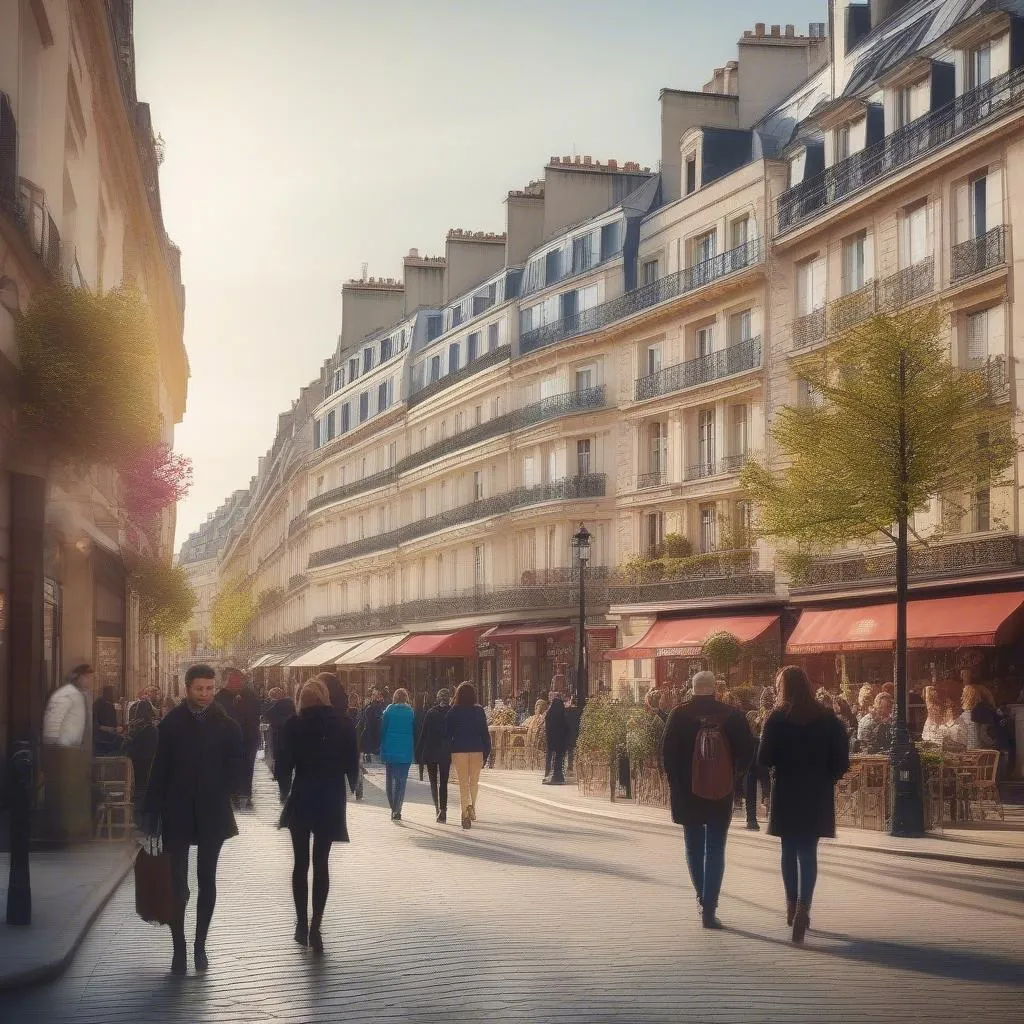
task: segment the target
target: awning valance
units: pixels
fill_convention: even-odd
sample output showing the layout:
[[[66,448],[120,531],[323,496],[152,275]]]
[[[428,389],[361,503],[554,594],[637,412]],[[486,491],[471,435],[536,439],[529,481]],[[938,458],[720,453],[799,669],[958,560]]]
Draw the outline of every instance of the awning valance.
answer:
[[[572,636],[575,631],[573,626],[563,623],[522,623],[509,625],[498,625],[486,631],[480,639],[494,643],[507,643],[519,640],[544,639],[563,636]]]
[[[476,646],[477,630],[471,628],[447,633],[432,633],[412,634],[390,652],[389,656],[398,657],[468,658],[476,656]]]
[[[296,657],[288,663],[288,667],[313,667],[334,664],[339,656],[356,645],[357,641],[351,640],[333,640],[322,642]]]
[[[665,657],[692,657],[700,655],[705,641],[712,635],[722,632],[732,633],[741,643],[747,644],[759,639],[778,623],[778,615],[764,614],[690,618],[661,619],[654,623],[643,637],[632,645],[607,652],[605,658],[613,660],[646,659]]]
[[[408,633],[398,633],[368,637],[356,642],[353,647],[343,653],[336,659],[335,664],[340,666],[349,665],[364,665],[373,663],[388,654],[408,637]]]
[[[1024,606],[1024,592],[1000,593],[910,600],[907,610],[908,647],[912,649],[954,648],[968,646],[994,646],[1007,642],[1020,620],[1019,614]],[[787,645],[787,654],[835,653],[894,649],[896,633],[896,607],[894,602],[833,609],[809,609],[804,611]]]

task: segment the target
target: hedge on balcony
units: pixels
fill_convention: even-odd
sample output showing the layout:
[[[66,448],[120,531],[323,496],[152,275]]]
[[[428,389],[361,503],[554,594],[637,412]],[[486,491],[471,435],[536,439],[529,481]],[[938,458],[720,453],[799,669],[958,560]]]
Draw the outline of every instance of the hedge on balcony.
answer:
[[[17,318],[16,343],[21,374],[20,421],[36,435],[53,459],[115,465],[159,441],[158,350],[150,315],[138,290],[128,286],[97,296],[85,289],[56,285],[36,295],[26,312]]]
[[[618,568],[616,575],[620,581],[634,585],[668,582],[701,576],[726,575],[736,572],[750,570],[754,552],[745,548],[711,552],[681,557],[662,556],[650,558],[635,555]]]

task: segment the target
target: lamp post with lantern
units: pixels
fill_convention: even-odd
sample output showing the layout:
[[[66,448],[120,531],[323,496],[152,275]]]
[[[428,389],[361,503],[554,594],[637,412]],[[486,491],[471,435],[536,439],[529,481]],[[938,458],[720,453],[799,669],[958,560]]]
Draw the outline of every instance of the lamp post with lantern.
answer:
[[[582,522],[572,540],[572,545],[579,574],[579,622],[577,638],[577,654],[575,687],[573,700],[581,715],[588,696],[588,675],[585,621],[586,617],[585,598],[585,571],[591,555],[591,535]]]

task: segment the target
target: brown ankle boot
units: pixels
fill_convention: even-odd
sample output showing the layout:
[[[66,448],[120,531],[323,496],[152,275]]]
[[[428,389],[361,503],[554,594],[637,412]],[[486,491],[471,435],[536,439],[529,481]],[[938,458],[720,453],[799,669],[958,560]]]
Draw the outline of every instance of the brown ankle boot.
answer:
[[[787,926],[791,927],[793,924],[797,905],[795,900],[787,900],[787,907],[786,920]]]
[[[802,943],[807,929],[809,926],[809,906],[801,901],[797,901],[795,913],[792,926],[792,939],[794,943]]]

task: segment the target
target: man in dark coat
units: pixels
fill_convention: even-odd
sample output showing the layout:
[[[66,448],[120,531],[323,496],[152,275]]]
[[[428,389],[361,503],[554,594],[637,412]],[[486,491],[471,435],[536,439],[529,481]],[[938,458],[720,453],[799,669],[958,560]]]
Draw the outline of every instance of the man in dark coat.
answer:
[[[380,751],[383,712],[385,708],[385,703],[380,690],[374,690],[371,701],[365,708],[362,715],[362,748],[366,762],[370,763],[374,754],[379,757]]]
[[[551,756],[551,775],[541,781],[543,785],[565,785],[564,762],[570,738],[570,726],[562,694],[555,694],[545,715],[545,727],[547,748]]]
[[[450,709],[451,695],[447,689],[442,689],[437,692],[435,704],[425,713],[415,749],[416,762],[422,768],[426,766],[438,823],[446,823],[448,787],[451,761],[451,753],[446,724],[447,716]]]
[[[184,974],[186,970],[184,919],[188,898],[188,862],[190,846],[196,846],[198,883],[195,963],[197,971],[207,970],[208,962],[205,945],[216,902],[216,868],[223,841],[238,833],[232,809],[232,795],[237,791],[242,767],[242,738],[240,728],[214,700],[216,672],[208,665],[193,665],[185,673],[186,701],[169,712],[159,724],[157,748],[144,803],[144,823],[147,833],[162,836],[164,850],[169,854],[177,914],[171,925],[173,948],[172,973]]]
[[[663,738],[663,763],[670,787],[672,821],[683,826],[688,868],[701,910],[703,925],[708,928],[721,928],[716,912],[724,871],[726,837],[733,809],[735,778],[745,772],[755,753],[755,742],[743,711],[715,699],[716,680],[713,672],[703,671],[693,677],[693,697],[673,710],[669,716]],[[698,736],[703,733],[717,741],[725,738],[734,784],[717,800],[694,794],[693,765]]]
[[[248,810],[253,808],[252,792],[255,761],[260,745],[260,701],[246,684],[242,673],[236,669],[229,669],[224,687],[215,697],[222,709],[237,723],[241,731],[243,748],[243,769],[236,798],[236,806],[245,806]]]
[[[103,687],[102,694],[93,704],[93,732],[94,752],[96,756],[113,756],[119,753],[123,745],[123,741],[117,729],[117,711],[114,701],[114,688],[108,685]]]
[[[285,724],[296,712],[294,703],[280,687],[273,687],[268,694],[268,703],[263,713],[263,719],[269,726],[265,756],[268,769],[281,788],[281,781],[277,769],[278,753],[280,749],[282,730]],[[287,794],[287,790],[282,788],[281,795],[282,803]]]

